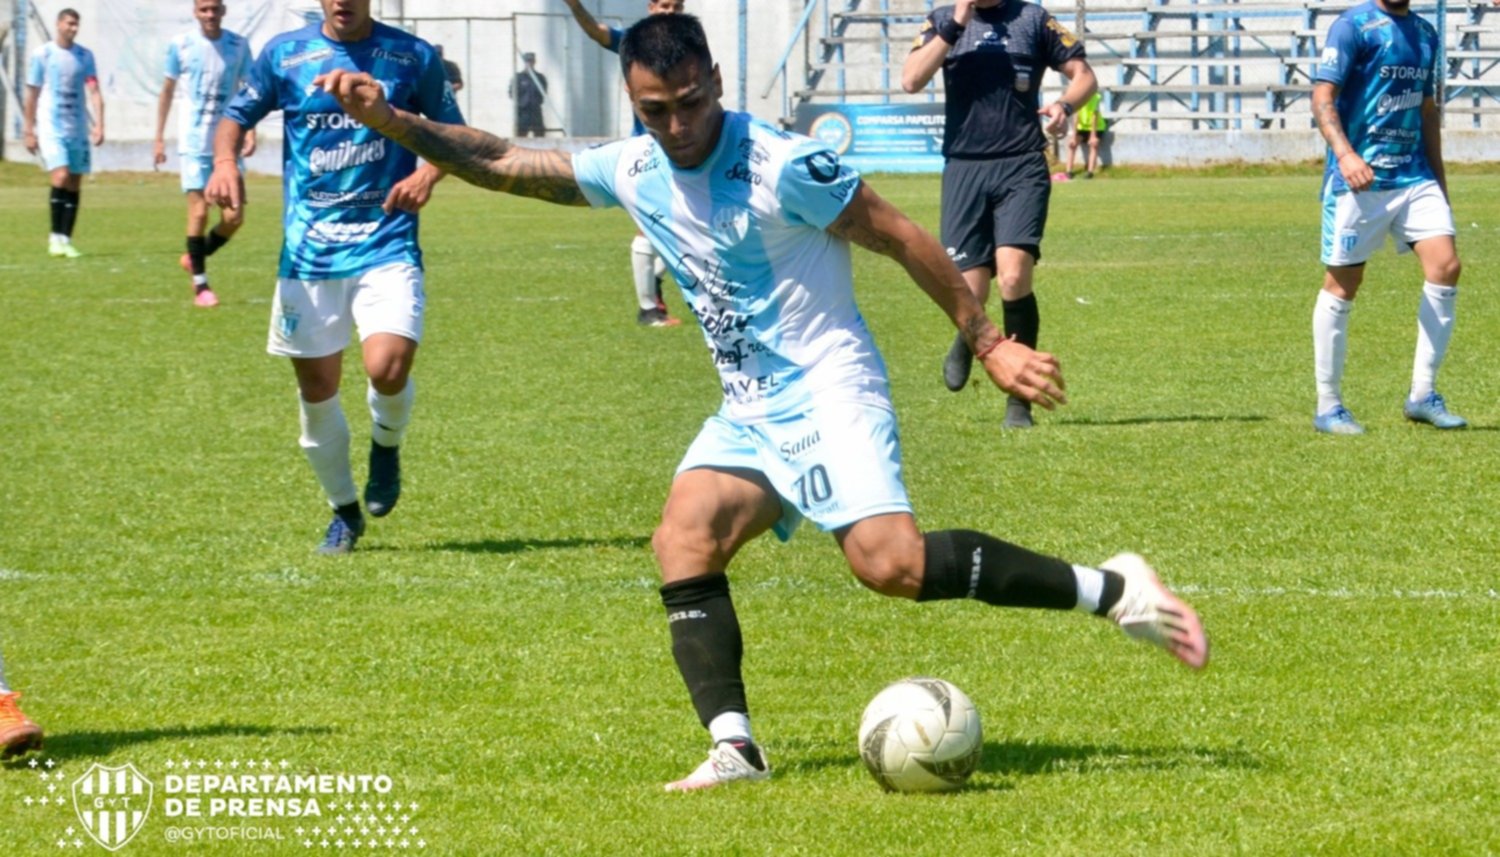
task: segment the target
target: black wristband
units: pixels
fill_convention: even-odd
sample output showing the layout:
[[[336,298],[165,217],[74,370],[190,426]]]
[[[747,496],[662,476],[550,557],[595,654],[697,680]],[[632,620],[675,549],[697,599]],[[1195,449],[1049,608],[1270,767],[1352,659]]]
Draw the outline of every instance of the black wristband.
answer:
[[[950,45],[955,45],[960,38],[966,26],[957,24],[956,20],[948,19],[937,27],[937,36]]]
[[[1071,117],[1074,115],[1075,109],[1073,105],[1059,98],[1058,104],[1062,107],[1066,117]]]

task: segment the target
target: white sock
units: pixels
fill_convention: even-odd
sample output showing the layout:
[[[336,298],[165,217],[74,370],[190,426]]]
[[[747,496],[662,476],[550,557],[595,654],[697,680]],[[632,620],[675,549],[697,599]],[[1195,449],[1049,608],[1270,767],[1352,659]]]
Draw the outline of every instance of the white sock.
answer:
[[[49,243],[62,243],[64,240],[64,236],[59,233],[52,232],[54,233],[49,233]]]
[[[3,656],[0,656],[0,693],[11,692],[5,677],[4,670]]]
[[[208,278],[206,274],[196,274],[192,275],[192,282],[194,286],[206,286],[208,283]]]
[[[656,308],[655,265],[657,261],[655,252],[648,239],[638,234],[631,242],[631,255],[632,269],[639,308],[643,310]]]
[[[1090,613],[1097,613],[1103,592],[1105,578],[1102,571],[1084,566],[1072,565],[1077,587],[1077,600],[1074,610]]]
[[[734,712],[726,712],[716,716],[709,724],[711,739],[714,744],[734,738],[743,738],[752,739],[748,715],[744,713]]]
[[[372,384],[367,389],[367,400],[372,420],[372,440],[379,445],[387,447],[396,447],[400,445],[410,419],[414,398],[414,379],[408,378],[406,385],[400,393],[389,397],[378,392]]]
[[[302,430],[299,442],[331,504],[336,508],[356,502],[358,496],[349,459],[350,432],[337,395],[325,401],[312,404],[299,398]]]
[[[1435,377],[1444,357],[1451,336],[1455,315],[1457,287],[1424,282],[1422,298],[1419,304],[1416,346],[1410,400],[1417,403],[1434,392]]]
[[[1317,413],[1321,415],[1341,404],[1341,383],[1347,351],[1347,337],[1352,301],[1342,299],[1325,290],[1320,290],[1314,308],[1312,320],[1317,398]]]

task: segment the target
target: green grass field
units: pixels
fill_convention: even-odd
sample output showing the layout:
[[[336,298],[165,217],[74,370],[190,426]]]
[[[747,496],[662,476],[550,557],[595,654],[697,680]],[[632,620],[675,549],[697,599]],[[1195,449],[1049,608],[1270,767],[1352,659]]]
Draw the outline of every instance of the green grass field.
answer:
[[[1061,355],[1072,402],[1027,434],[998,431],[1003,395],[977,386],[954,396],[939,381],[948,323],[890,260],[857,254],[857,292],[891,369],[912,496],[924,526],[976,528],[1084,563],[1137,549],[1201,610],[1215,650],[1200,675],[1084,616],[886,601],[856,584],[831,539],[806,527],[791,544],[754,543],[732,569],[755,724],[777,770],[770,784],[669,796],[660,787],[698,764],[707,745],[673,665],[648,542],[676,462],[719,396],[697,329],[638,330],[628,275],[626,217],[485,194],[450,180],[424,217],[430,303],[403,503],[345,559],[312,556],[328,514],[299,448],[292,372],[263,351],[279,237],[277,184],[255,180],[248,227],[210,265],[223,307],[198,311],[177,262],[184,232],[175,175],[106,177],[85,186],[75,263],[47,258],[44,178],[31,166],[0,169],[3,478],[0,482],[0,645],[26,711],[46,728],[56,779],[19,763],[0,770],[0,846],[12,853],[107,853],[80,835],[71,804],[38,805],[95,764],[134,764],[158,789],[150,820],[121,854],[301,853],[313,827],[360,828],[358,807],[307,819],[168,818],[166,784],[182,762],[287,761],[286,774],[385,774],[427,854],[1479,854],[1500,852],[1500,541],[1496,427],[1500,427],[1500,174],[1453,177],[1465,272],[1458,325],[1440,387],[1473,428],[1445,435],[1403,422],[1421,272],[1411,257],[1374,259],[1354,318],[1345,394],[1370,434],[1336,439],[1312,432],[1310,310],[1319,282],[1317,176],[1109,178],[1057,188],[1038,285],[1045,348]],[[886,682],[917,672],[951,679],[978,703],[987,733],[983,765],[964,792],[938,797],[884,795],[859,763],[854,734],[863,704]],[[937,179],[876,176],[874,187],[935,229]],[[344,395],[361,461],[369,431],[358,361],[350,359]],[[174,830],[247,825],[284,840],[170,842]]]

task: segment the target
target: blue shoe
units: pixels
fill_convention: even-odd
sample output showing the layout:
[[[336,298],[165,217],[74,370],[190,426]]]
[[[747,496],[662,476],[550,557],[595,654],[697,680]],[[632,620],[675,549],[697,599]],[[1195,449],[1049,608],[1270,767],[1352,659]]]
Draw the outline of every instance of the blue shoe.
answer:
[[[1364,429],[1343,405],[1338,405],[1329,411],[1314,418],[1314,427],[1318,432],[1339,435],[1361,435],[1365,433]]]
[[[1441,395],[1434,391],[1420,402],[1406,401],[1403,410],[1406,419],[1415,422],[1429,424],[1438,429],[1443,430],[1465,428],[1468,424],[1465,418],[1447,412],[1445,401]]]
[[[364,500],[369,513],[374,517],[383,517],[391,512],[398,501],[401,491],[399,447],[386,447],[372,441],[369,459],[369,476],[364,492]]]
[[[324,541],[317,549],[318,554],[327,556],[347,554],[353,552],[355,545],[364,532],[365,526],[363,517],[357,518],[352,525],[339,515],[335,513],[325,533]]]

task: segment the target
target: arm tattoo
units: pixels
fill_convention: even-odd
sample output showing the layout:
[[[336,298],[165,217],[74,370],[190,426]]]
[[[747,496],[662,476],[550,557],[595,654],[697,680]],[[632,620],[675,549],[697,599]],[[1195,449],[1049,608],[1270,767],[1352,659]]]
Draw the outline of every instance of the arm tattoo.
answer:
[[[827,232],[878,254],[891,256],[896,246],[889,236],[872,230],[866,224],[858,223],[847,207],[834,222],[827,227]]]
[[[392,129],[392,138],[445,172],[477,186],[565,205],[589,205],[573,175],[571,160],[563,151],[517,148],[508,141],[471,127],[445,124],[408,114],[399,128]]]

